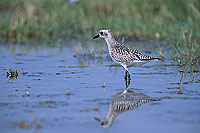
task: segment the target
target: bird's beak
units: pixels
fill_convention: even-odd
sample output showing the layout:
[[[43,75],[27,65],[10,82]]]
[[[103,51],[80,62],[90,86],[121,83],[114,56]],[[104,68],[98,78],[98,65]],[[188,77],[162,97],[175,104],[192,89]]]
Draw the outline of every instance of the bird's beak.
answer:
[[[92,38],[94,39],[99,38],[99,34],[97,34],[97,35]]]
[[[95,120],[99,122],[100,122],[100,119],[95,117],[94,118]]]

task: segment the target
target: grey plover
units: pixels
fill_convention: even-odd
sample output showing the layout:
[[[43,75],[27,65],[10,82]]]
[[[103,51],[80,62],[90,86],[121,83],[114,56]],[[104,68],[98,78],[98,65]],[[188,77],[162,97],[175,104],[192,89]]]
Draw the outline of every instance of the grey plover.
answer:
[[[133,91],[126,89],[122,92],[115,95],[113,99],[111,104],[110,105],[109,110],[105,118],[100,119],[100,118],[95,117],[93,118],[99,122],[103,128],[110,128],[113,124],[117,116],[122,113],[126,112],[130,110],[132,110],[142,105],[143,104],[153,101],[158,101],[161,99],[155,99],[148,96],[144,94],[140,93],[134,93]]]
[[[105,39],[106,42],[108,47],[110,58],[111,56],[112,60],[124,67],[125,71],[125,78],[126,80],[128,75],[128,79],[130,79],[130,75],[128,69],[128,67],[133,65],[138,62],[142,63],[154,60],[160,60],[160,58],[156,58],[146,55],[145,55],[141,53],[137,50],[130,47],[124,45],[116,41],[110,29],[105,28],[101,29],[97,35],[93,37],[93,39],[100,38],[98,37]]]

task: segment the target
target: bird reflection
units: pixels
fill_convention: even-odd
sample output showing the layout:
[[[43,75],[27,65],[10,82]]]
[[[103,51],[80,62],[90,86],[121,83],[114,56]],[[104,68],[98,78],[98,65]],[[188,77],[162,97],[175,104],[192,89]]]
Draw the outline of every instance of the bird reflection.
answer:
[[[118,93],[112,97],[112,103],[110,105],[109,110],[106,117],[101,119],[95,117],[94,119],[100,122],[101,126],[105,128],[110,128],[114,122],[117,116],[122,113],[127,112],[127,111],[135,109],[137,107],[141,106],[143,104],[153,101],[157,101],[160,99],[154,99],[144,94],[140,93],[135,93],[132,91],[128,89],[129,83],[130,85],[130,79],[128,82],[126,79],[126,89],[122,92]]]

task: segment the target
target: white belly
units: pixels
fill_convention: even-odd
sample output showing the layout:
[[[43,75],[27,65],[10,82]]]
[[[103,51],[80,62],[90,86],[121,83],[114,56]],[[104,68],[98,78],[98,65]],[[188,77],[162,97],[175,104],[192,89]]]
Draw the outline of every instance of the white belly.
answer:
[[[148,63],[149,61],[135,60],[126,65],[128,66],[128,67],[136,65],[142,65]]]

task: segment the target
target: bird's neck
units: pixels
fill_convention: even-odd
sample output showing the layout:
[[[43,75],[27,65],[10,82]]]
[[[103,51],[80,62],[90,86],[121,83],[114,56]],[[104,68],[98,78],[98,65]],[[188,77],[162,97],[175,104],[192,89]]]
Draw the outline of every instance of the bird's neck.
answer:
[[[112,126],[112,125],[118,114],[119,113],[117,113],[112,110],[112,106],[111,108],[110,106],[109,111],[106,117],[106,118],[108,121],[108,127]]]
[[[117,42],[114,37],[110,37],[112,38],[106,38],[105,40],[109,48],[112,44],[113,45],[117,44]]]

